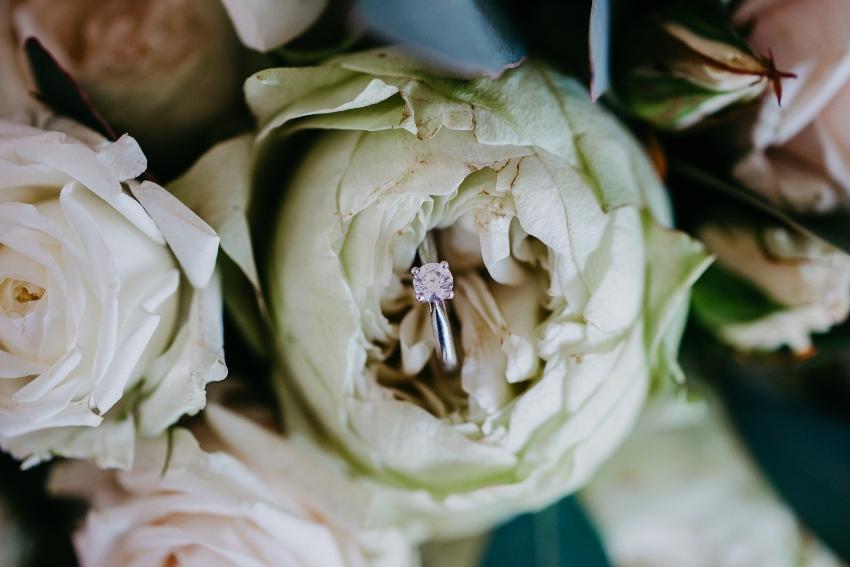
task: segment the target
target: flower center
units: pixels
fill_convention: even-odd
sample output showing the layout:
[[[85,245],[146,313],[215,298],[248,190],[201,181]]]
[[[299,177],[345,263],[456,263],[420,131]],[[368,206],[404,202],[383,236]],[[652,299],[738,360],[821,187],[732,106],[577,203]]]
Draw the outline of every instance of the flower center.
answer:
[[[0,311],[6,318],[20,318],[29,314],[37,305],[44,295],[46,290],[42,287],[36,284],[15,278],[4,278],[0,280]]]

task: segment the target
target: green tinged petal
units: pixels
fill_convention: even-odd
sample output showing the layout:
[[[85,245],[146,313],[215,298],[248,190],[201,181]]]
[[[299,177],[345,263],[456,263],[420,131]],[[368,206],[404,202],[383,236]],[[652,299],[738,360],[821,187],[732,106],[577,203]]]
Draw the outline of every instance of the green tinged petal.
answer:
[[[253,141],[251,135],[244,135],[219,144],[206,153],[187,173],[169,185],[169,191],[207,222],[219,234],[222,249],[242,270],[252,284],[259,287],[259,280],[255,264],[247,218],[247,210],[251,193],[251,176]]]
[[[264,70],[245,81],[246,97],[261,126],[253,153],[245,141],[214,150],[205,160],[245,172],[244,158],[274,160],[278,141],[299,130],[321,130],[288,181],[265,277],[278,348],[287,368],[277,384],[286,405],[303,398],[312,414],[290,424],[300,435],[321,437],[349,461],[356,474],[389,496],[370,521],[401,523],[424,535],[472,533],[507,515],[542,506],[582,485],[629,431],[650,391],[650,382],[669,372],[680,380],[675,358],[687,306],[688,289],[710,261],[700,245],[673,229],[665,191],[637,142],[610,116],[593,104],[580,85],[542,65],[527,63],[496,78],[463,81],[441,78],[392,49],[340,56],[322,67]],[[418,244],[429,230],[437,231],[441,252],[457,272],[455,308],[465,360],[457,380],[442,380],[421,359],[421,350],[430,348],[426,315],[409,294],[409,272]],[[221,220],[207,220],[220,231],[224,251],[245,250],[247,236]],[[204,178],[193,171],[176,184],[182,195],[201,195]],[[249,262],[231,254],[243,270]]]

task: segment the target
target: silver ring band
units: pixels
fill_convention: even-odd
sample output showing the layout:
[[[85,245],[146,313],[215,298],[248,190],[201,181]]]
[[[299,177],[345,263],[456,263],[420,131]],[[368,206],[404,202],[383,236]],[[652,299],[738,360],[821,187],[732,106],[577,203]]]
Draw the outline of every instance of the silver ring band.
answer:
[[[453,375],[458,371],[459,363],[451,324],[445,300],[454,298],[453,283],[453,277],[448,268],[448,263],[444,261],[439,261],[433,236],[430,231],[418,248],[418,253],[422,266],[411,269],[414,277],[414,289],[417,301],[429,304],[432,328],[434,335],[438,363],[442,372],[446,375]]]

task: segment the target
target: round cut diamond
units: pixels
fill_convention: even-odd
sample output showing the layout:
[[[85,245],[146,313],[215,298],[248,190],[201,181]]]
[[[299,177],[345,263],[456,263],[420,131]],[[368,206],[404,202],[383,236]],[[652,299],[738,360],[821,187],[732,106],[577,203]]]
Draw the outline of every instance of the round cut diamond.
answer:
[[[413,276],[413,286],[417,301],[425,303],[436,302],[454,298],[453,285],[453,277],[449,269],[447,261],[439,263],[427,263],[422,266],[412,270]]]

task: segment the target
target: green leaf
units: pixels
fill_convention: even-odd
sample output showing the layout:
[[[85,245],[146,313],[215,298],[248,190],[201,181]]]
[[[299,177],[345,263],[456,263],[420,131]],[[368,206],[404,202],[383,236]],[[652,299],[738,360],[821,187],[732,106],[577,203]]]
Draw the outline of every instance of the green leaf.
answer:
[[[767,387],[768,381],[753,377],[759,370],[729,361],[716,378],[724,403],[734,425],[758,464],[779,493],[793,509],[800,520],[845,561],[850,561],[850,539],[848,535],[848,519],[850,515],[850,424],[816,411],[813,407],[785,397]]]
[[[692,292],[692,305],[695,316],[706,326],[715,328],[730,324],[750,322],[784,309],[784,306],[774,301],[748,281],[714,263],[696,283]]]

